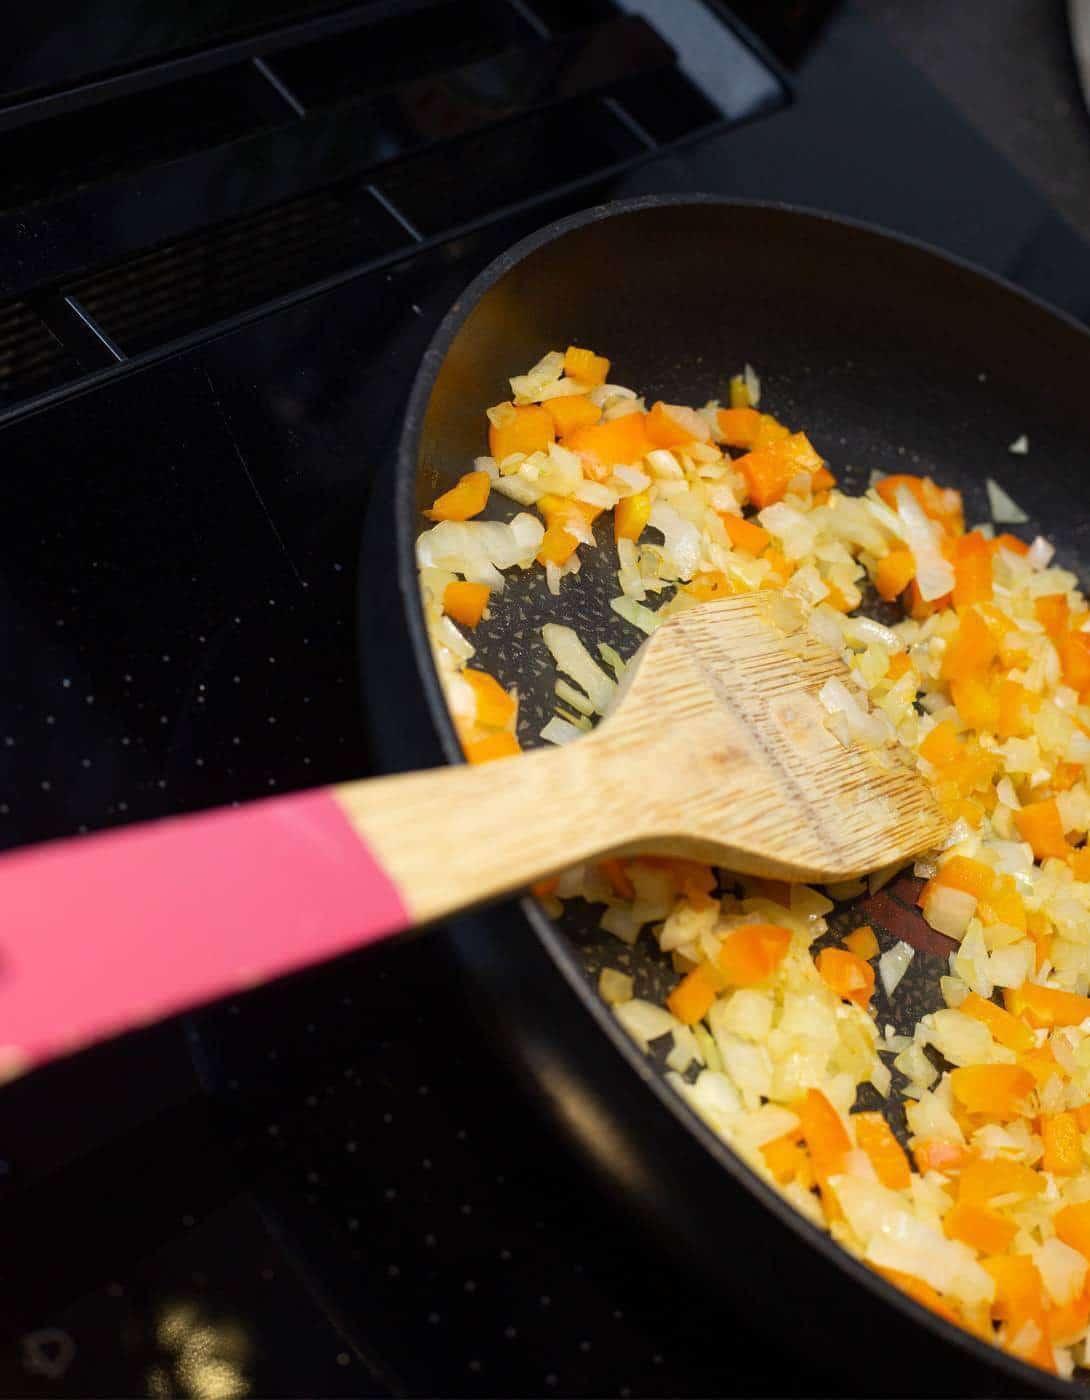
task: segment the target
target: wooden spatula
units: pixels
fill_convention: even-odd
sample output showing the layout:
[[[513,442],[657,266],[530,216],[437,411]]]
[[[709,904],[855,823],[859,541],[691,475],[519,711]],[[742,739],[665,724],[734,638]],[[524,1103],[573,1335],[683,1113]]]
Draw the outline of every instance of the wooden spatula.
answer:
[[[572,744],[478,767],[460,766],[360,782],[33,848],[0,857],[0,1048],[9,1074],[104,1037],[502,896],[585,859],[640,852],[681,855],[742,872],[790,880],[842,880],[940,844],[947,829],[928,788],[901,752],[842,742],[825,726],[829,711],[816,697],[830,677],[850,681],[840,657],[809,636],[786,600],[771,591],[710,603],[672,618],[649,639],[628,670],[611,712],[596,730]]]

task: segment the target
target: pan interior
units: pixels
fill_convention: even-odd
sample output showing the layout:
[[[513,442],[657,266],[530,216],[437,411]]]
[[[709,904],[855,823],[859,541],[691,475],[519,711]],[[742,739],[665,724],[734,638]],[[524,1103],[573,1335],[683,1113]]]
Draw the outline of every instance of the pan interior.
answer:
[[[417,511],[454,483],[485,448],[483,409],[510,396],[507,376],[523,372],[549,350],[580,344],[612,359],[611,379],[653,399],[689,403],[727,397],[727,379],[749,362],[761,376],[763,409],[808,434],[848,492],[862,492],[872,471],[921,473],[964,492],[968,525],[989,519],[985,479],[994,478],[1030,515],[1029,531],[1047,535],[1057,546],[1057,563],[1090,577],[1090,512],[1084,511],[1083,443],[1090,439],[1090,339],[1081,328],[1001,283],[917,245],[800,211],[710,201],[636,208],[574,227],[514,260],[477,300],[450,338],[422,418],[414,486]],[[494,619],[474,635],[475,663],[520,689],[520,740],[531,747],[554,708],[555,669],[539,633],[547,620],[570,624],[591,649],[603,641],[628,658],[643,636],[613,613],[607,601],[617,593],[616,556],[608,521],[596,531],[598,548],[583,550],[580,575],[551,596],[540,570],[510,571]],[[879,1024],[910,1032],[920,1014],[941,1004],[938,981],[947,968],[944,943],[912,911],[914,889],[902,885],[874,901],[838,905],[829,936],[870,921],[884,947],[905,937],[919,949],[891,1004],[879,987],[874,1005]],[[632,972],[639,995],[660,1000],[677,977],[646,935],[631,949],[597,927],[600,910],[571,900],[556,929],[568,973],[590,985],[603,965]],[[487,514],[507,520],[520,508],[493,493]],[[1025,435],[1029,455],[1012,455],[1008,446]]]
[[[1030,528],[1054,539],[1060,562],[1085,578],[1090,574],[1090,513],[1079,510],[1086,489],[1083,442],[1090,441],[1090,339],[1080,329],[998,283],[924,249],[813,215],[773,208],[707,203],[638,209],[573,229],[514,263],[474,307],[451,343],[428,403],[420,439],[416,505],[427,506],[485,451],[483,409],[509,396],[508,375],[522,372],[547,351],[576,342],[612,358],[611,379],[655,399],[693,403],[726,396],[727,379],[749,362],[762,378],[762,408],[807,433],[850,493],[865,489],[871,470],[920,472],[964,492],[968,523],[989,519],[985,478],[996,479],[1030,515]],[[616,557],[607,521],[597,523],[598,548],[582,550],[582,570],[552,597],[539,570],[511,571],[494,620],[475,633],[476,662],[520,690],[520,738],[531,746],[553,711],[555,669],[539,631],[548,620],[570,624],[591,648],[604,641],[628,658],[643,636],[611,611],[607,600],[616,594]],[[647,938],[630,949],[596,927],[600,911],[572,900],[561,923],[571,955],[589,979],[605,964],[633,972],[640,995],[661,996],[676,978]],[[891,1005],[878,991],[878,1020],[908,1031],[920,1013],[939,1004],[938,979],[946,969],[941,939],[921,949]],[[838,905],[836,927],[876,922],[881,942],[927,939],[910,913],[912,889],[900,887],[878,905]],[[520,508],[493,492],[488,514],[508,519]],[[1025,434],[1029,455],[1010,454],[1009,444]]]

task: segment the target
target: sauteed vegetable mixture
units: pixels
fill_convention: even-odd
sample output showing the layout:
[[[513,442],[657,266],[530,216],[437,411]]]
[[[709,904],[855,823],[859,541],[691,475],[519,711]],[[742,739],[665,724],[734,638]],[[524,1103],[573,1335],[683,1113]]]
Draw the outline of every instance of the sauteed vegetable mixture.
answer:
[[[866,924],[831,945],[825,916],[862,887],[785,887],[671,859],[610,860],[571,871],[535,891],[554,912],[570,897],[602,905],[601,926],[624,944],[653,937],[678,977],[663,1006],[634,997],[632,979],[617,967],[601,972],[598,990],[640,1046],[666,1052],[669,1081],[715,1131],[812,1221],[927,1307],[1036,1365],[1065,1375],[1090,1362],[1090,702],[1090,611],[1073,574],[1052,566],[1052,545],[1008,532],[1027,517],[993,481],[988,483],[992,520],[967,530],[961,496],[924,476],[875,475],[863,496],[846,495],[809,437],[760,410],[760,386],[751,369],[730,379],[726,404],[651,404],[611,379],[608,359],[572,346],[511,379],[511,399],[487,409],[487,454],[433,505],[418,544],[421,586],[435,657],[468,761],[487,762],[519,753],[517,681],[475,668],[472,636],[503,605],[504,571],[539,568],[551,593],[578,587],[581,555],[590,548],[616,551],[617,591],[609,604],[632,628],[633,647],[676,611],[749,589],[780,588],[805,608],[812,632],[844,655],[856,684],[822,691],[832,733],[880,746],[895,736],[914,753],[954,825],[947,848],[916,864],[923,918],[954,942],[938,1005],[919,1018],[910,1037],[877,1025],[871,1009],[877,976],[891,998],[914,953],[902,942],[883,952]],[[578,738],[605,709],[626,663],[607,645],[592,654],[572,629],[550,623],[542,637],[556,663],[556,710],[539,737],[555,744]],[[479,518],[493,492],[518,505],[509,523]],[[899,607],[890,626],[857,611],[877,598]],[[861,1092],[890,1111],[856,1111]]]

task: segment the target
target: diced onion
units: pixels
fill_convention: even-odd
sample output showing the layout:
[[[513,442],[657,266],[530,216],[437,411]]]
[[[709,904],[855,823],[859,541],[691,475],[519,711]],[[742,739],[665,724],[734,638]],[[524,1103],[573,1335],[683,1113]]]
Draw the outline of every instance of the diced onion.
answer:
[[[911,945],[901,941],[882,954],[878,961],[878,970],[881,982],[887,997],[892,998],[912,959],[915,951]]]
[[[655,612],[638,603],[632,597],[622,596],[610,599],[610,606],[618,615],[647,634],[653,633],[662,621]]]
[[[597,712],[604,713],[616,689],[616,683],[602,671],[572,628],[550,623],[542,627],[542,636],[558,668],[584,689]]]
[[[1030,545],[1026,560],[1032,569],[1039,571],[1047,569],[1055,554],[1055,548],[1049,541],[1038,535]]]
[[[557,716],[553,716],[540,731],[540,736],[544,741],[556,745],[563,745],[581,737],[582,731],[575,725]]]
[[[631,1000],[633,995],[634,983],[632,976],[614,968],[603,968],[599,974],[598,985],[599,994],[607,1004],[618,1005]]]
[[[985,483],[988,496],[991,516],[996,523],[1010,524],[1024,523],[1029,520],[1029,516],[990,476]]]
[[[648,523],[664,535],[663,555],[676,571],[676,577],[688,581],[698,569],[702,547],[700,533],[694,524],[684,518],[673,508],[657,500],[652,506]]]
[[[949,886],[939,884],[932,889],[923,908],[924,916],[931,927],[948,936],[961,940],[976,909],[977,899],[971,893]]]
[[[898,486],[896,493],[898,512],[904,526],[906,541],[916,563],[916,581],[922,600],[932,601],[952,591],[955,583],[953,567],[943,556],[938,545],[936,527],[924,512],[910,490],[903,486]]]
[[[646,1051],[651,1041],[674,1031],[681,1025],[670,1013],[660,1006],[642,999],[635,998],[614,1006],[614,1012],[618,1020],[631,1037]]]

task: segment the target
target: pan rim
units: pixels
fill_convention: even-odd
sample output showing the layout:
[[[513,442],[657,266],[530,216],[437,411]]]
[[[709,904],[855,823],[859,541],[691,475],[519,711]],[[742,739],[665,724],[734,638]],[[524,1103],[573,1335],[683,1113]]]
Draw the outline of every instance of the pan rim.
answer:
[[[660,208],[715,207],[752,210],[844,228],[918,252],[1009,294],[1075,332],[1082,341],[1090,344],[1090,330],[1073,316],[977,264],[922,240],[870,222],[786,202],[738,198],[712,193],[670,194],[642,196],[595,205],[542,226],[493,259],[458,296],[433,334],[413,382],[398,446],[394,492],[398,587],[408,625],[416,673],[421,682],[429,715],[447,763],[464,762],[457,737],[431,658],[417,576],[414,543],[420,527],[414,500],[419,441],[428,403],[444,359],[459,331],[485,295],[504,275],[538,249],[588,225]],[[928,1311],[848,1252],[804,1216],[748,1166],[650,1067],[647,1060],[575,967],[566,937],[530,895],[518,899],[520,911],[555,967],[609,1043],[673,1118],[679,1131],[689,1131],[727,1174],[798,1236],[855,1281],[943,1339],[1037,1393],[1086,1395],[1087,1386],[1048,1374]]]

